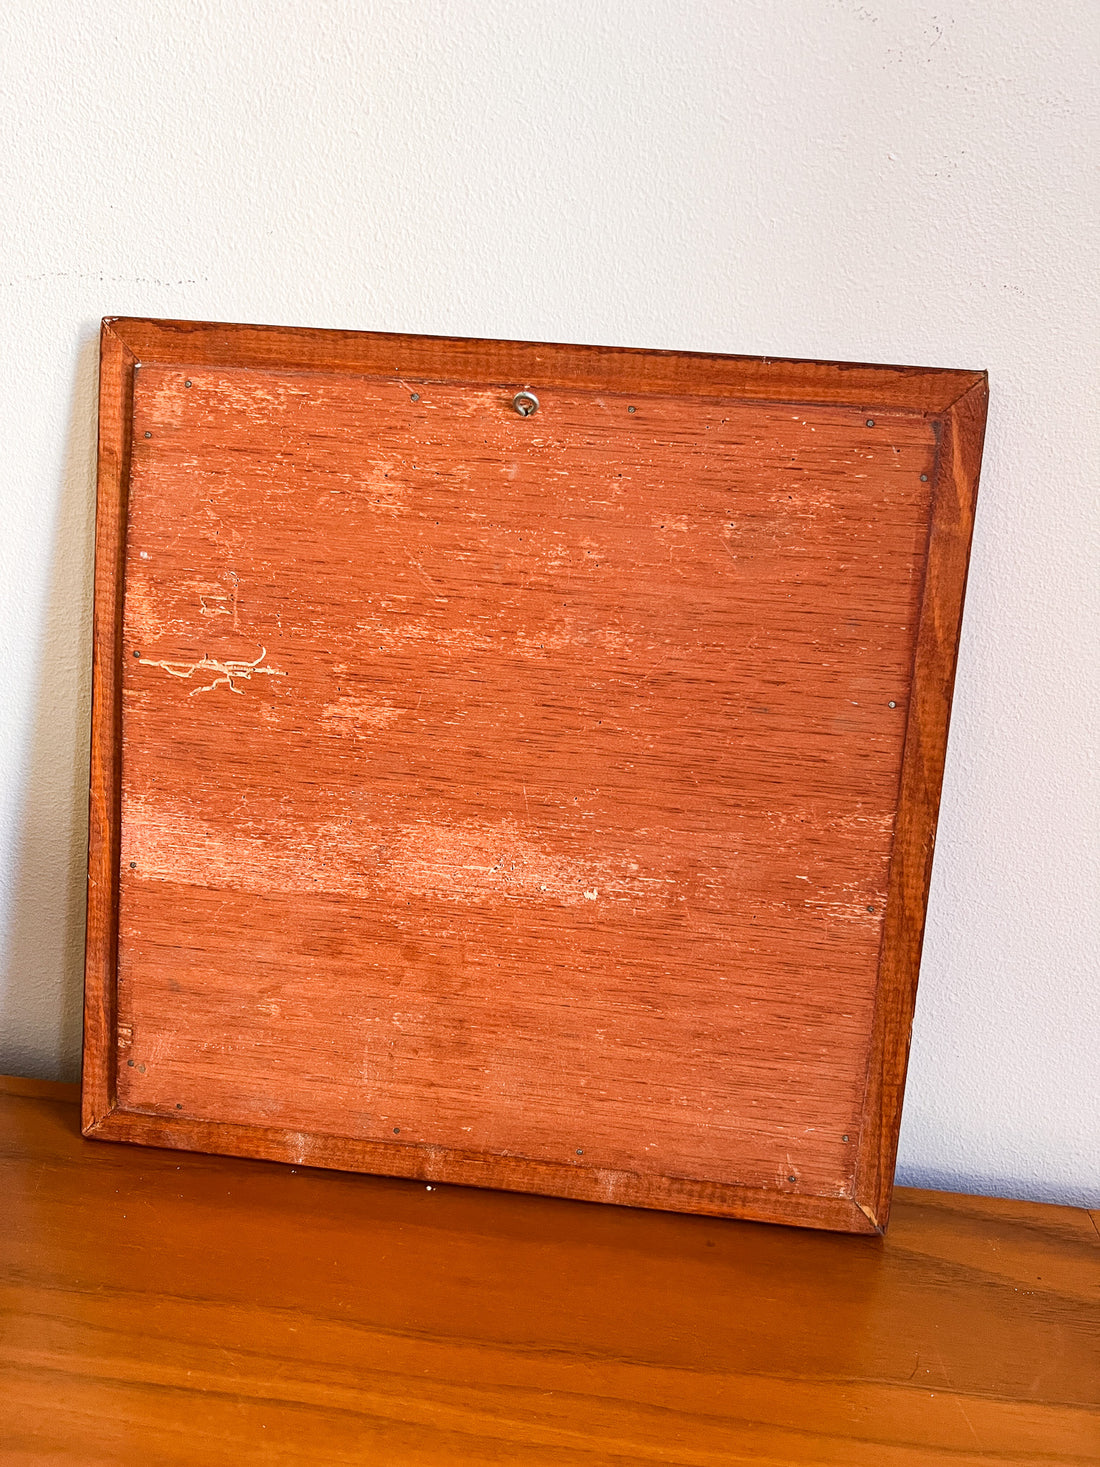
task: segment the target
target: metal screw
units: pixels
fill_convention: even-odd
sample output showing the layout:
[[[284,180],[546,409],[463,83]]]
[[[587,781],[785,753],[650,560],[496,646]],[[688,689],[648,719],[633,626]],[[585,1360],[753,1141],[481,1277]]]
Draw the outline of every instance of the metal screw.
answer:
[[[876,908],[872,905],[868,905],[866,909],[869,913],[874,914]]]
[[[894,709],[898,706],[895,701],[890,701],[888,705],[890,709]]]
[[[129,863],[131,869],[136,869],[137,864],[134,860]]]
[[[515,395],[513,399],[513,406],[520,415],[526,417],[535,413],[539,407],[539,401],[535,394],[527,390],[523,390]]]
[[[410,400],[413,402],[418,402],[420,399],[420,394],[415,392],[410,395]]]
[[[633,406],[628,406],[627,412],[633,415],[636,411],[636,407],[632,405]]]
[[[176,1103],[176,1107],[177,1109],[181,1109],[183,1108],[182,1103]]]
[[[790,1183],[794,1183],[797,1181],[797,1177],[793,1174],[788,1176],[788,1180]]]
[[[192,388],[192,382],[189,378],[184,382],[185,388]]]
[[[127,1061],[127,1067],[134,1067],[136,1062],[132,1058]]]
[[[928,474],[920,474],[920,482],[928,482]]]
[[[577,1148],[576,1154],[579,1155],[577,1156],[583,1155],[583,1148]]]
[[[875,426],[875,422],[874,418],[867,418],[867,424],[868,428],[872,428]]]
[[[135,659],[140,659],[141,655],[139,650],[134,650],[132,654]]]
[[[842,1137],[842,1141],[846,1143],[849,1142],[850,1138],[846,1133]]]
[[[393,1128],[394,1134],[399,1134],[400,1130],[400,1127],[395,1127]]]
[[[144,436],[146,439],[150,439],[152,437],[152,433],[150,431],[145,431]]]

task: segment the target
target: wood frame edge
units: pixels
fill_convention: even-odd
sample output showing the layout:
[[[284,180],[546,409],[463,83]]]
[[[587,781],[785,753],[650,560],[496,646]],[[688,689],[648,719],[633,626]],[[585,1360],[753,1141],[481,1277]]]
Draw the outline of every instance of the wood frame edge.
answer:
[[[92,1126],[114,1109],[115,1099],[118,861],[119,857],[121,624],[134,356],[109,317],[101,326],[95,541],[87,913],[83,1023],[82,1122]]]
[[[878,1230],[884,1230],[888,1223],[944,769],[988,404],[988,378],[983,372],[947,408],[936,424],[939,440],[924,581],[915,647],[911,688],[872,1033],[856,1163],[855,1203]]]
[[[975,370],[647,348],[406,333],[136,317],[107,317],[103,325],[124,342],[139,364],[204,364],[288,370],[363,371],[382,376],[422,375],[432,380],[461,381],[460,363],[472,371],[480,362],[482,371],[468,380],[484,380],[487,363],[499,369],[488,376],[505,382],[545,366],[549,376],[581,361],[592,368],[574,370],[566,387],[628,393],[686,393],[763,402],[810,403],[862,410],[939,415],[984,379],[985,373]],[[454,357],[454,369],[439,376],[423,371],[432,357]],[[626,380],[616,385],[607,380],[609,366],[622,367]],[[722,382],[705,386],[706,367],[723,376]],[[367,355],[385,358],[366,365]]]
[[[315,1134],[288,1133],[272,1128],[157,1115],[115,1107],[81,1125],[84,1137],[101,1141],[135,1143],[164,1148],[367,1175],[454,1185],[719,1218],[868,1235],[882,1232],[872,1217],[850,1198],[812,1196],[676,1178],[654,1177],[438,1147],[371,1141]]]

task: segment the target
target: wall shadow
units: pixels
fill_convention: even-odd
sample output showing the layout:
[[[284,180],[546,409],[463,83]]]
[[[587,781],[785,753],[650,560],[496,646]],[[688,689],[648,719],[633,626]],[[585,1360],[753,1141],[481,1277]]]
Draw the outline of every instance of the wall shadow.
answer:
[[[51,566],[38,646],[33,725],[24,758],[25,771],[7,938],[0,981],[0,1071],[41,1078],[73,1080],[79,1078],[85,914],[94,539],[98,325],[81,327],[75,362],[62,480],[54,526]]]

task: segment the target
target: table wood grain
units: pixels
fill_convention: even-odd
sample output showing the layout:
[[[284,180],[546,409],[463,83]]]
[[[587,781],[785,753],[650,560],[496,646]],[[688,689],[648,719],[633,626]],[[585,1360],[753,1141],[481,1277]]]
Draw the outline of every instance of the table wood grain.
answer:
[[[900,1189],[887,1238],[847,1236],[107,1144],[80,1138],[76,1088],[0,1079],[0,1463],[110,1464],[601,1464],[828,1464],[832,1467],[1096,1463],[1100,1458],[1096,1344],[1099,1255],[1095,1222],[1085,1210]]]

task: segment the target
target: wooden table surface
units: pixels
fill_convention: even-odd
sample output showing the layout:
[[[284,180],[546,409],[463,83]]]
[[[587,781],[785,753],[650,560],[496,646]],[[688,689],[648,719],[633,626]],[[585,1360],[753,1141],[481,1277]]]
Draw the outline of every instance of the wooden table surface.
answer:
[[[1098,1247],[1094,1217],[1082,1210],[902,1189],[885,1240],[316,1171],[88,1141],[78,1135],[76,1087],[0,1079],[0,1463],[8,1463],[619,1464],[840,1464],[844,1467],[1100,1462],[1097,1356]]]

